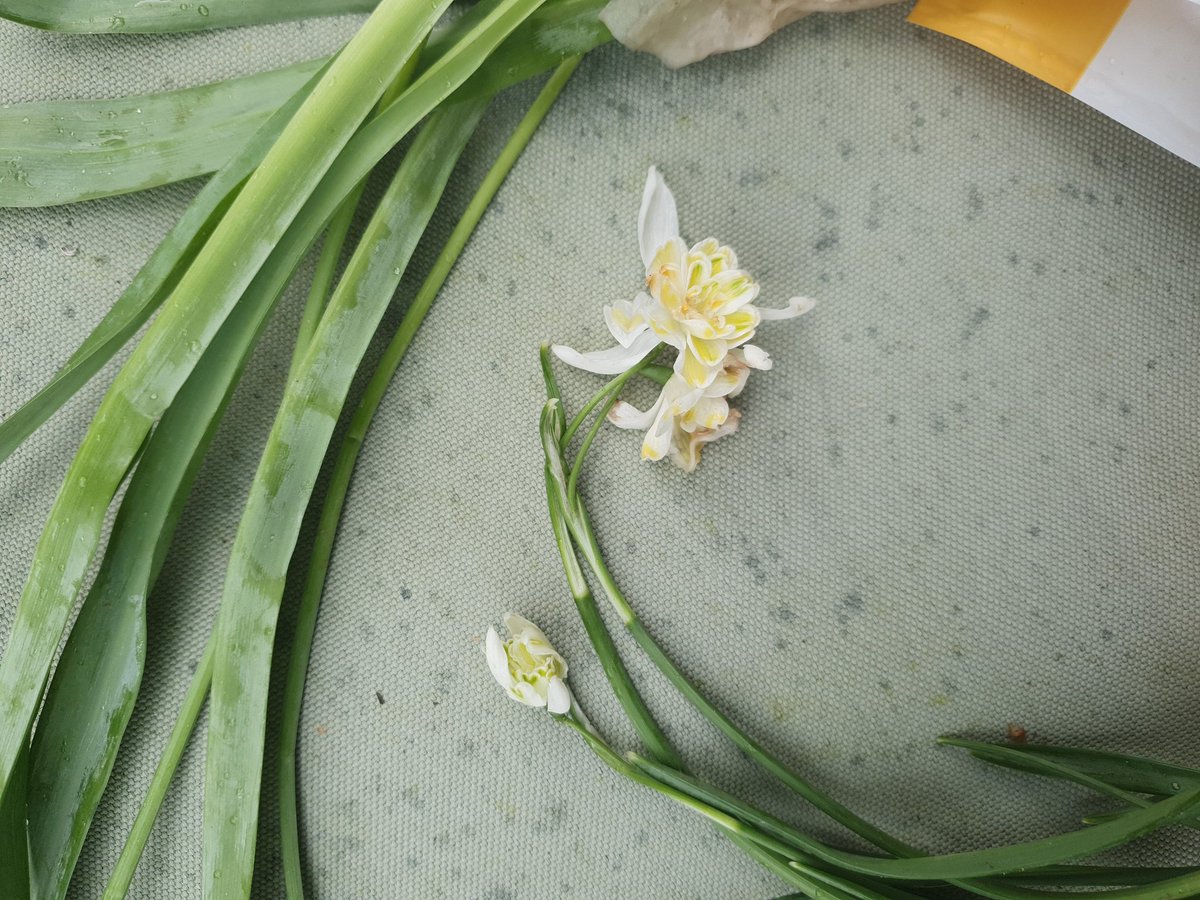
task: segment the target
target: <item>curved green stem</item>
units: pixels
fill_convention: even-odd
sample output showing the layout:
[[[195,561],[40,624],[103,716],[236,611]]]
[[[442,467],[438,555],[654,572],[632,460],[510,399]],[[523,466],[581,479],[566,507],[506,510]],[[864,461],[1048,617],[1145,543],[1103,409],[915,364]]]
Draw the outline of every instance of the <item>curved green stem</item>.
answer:
[[[569,444],[583,423],[596,407],[611,398],[615,398],[621,388],[633,376],[651,367],[656,352],[652,351],[642,361],[616,376],[607,383],[591,398],[584,405],[567,426],[561,440],[564,449]]]

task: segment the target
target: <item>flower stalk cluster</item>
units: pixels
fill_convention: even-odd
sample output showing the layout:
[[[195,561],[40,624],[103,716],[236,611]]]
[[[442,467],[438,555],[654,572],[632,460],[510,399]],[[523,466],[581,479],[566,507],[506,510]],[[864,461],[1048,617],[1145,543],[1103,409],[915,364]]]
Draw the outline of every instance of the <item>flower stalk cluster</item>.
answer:
[[[597,757],[616,772],[706,818],[740,848],[803,896],[841,900],[910,900],[940,886],[995,900],[1090,896],[1121,900],[1162,900],[1200,895],[1200,868],[1092,866],[1075,862],[1167,826],[1200,822],[1200,772],[1129,757],[1028,744],[1006,746],[947,740],[992,763],[1077,783],[1126,804],[1120,814],[1097,818],[1084,830],[1004,847],[932,856],[884,831],[837,801],[780,760],[704,696],[644,626],[608,568],[589,519],[579,480],[583,462],[606,416],[618,426],[647,429],[642,458],[671,457],[681,468],[694,469],[699,452],[686,456],[688,442],[717,432],[736,416],[725,399],[739,394],[751,369],[769,368],[767,355],[748,342],[765,316],[751,306],[753,289],[727,249],[704,241],[694,259],[670,238],[656,245],[657,238],[676,229],[673,202],[656,172],[652,169],[639,222],[651,293],[605,310],[605,319],[619,347],[589,355],[556,345],[552,353],[569,364],[614,375],[569,422],[553,371],[550,347],[542,347],[541,362],[547,396],[540,422],[549,515],[570,592],[608,681],[648,753],[619,753],[588,723],[576,701],[551,704],[551,685],[567,668],[540,630],[518,617],[509,617],[510,641],[504,645],[494,631],[487,633],[488,660],[494,676],[510,696],[530,706],[550,705],[553,718],[577,733]],[[589,586],[589,576],[600,588],[636,645],[690,704],[748,758],[797,795],[884,855],[869,855],[840,849],[694,776],[644,702],[602,620]],[[714,276],[737,271],[725,281],[750,318],[735,320],[720,354],[696,354],[695,333],[702,331],[716,287],[704,288]],[[641,374],[663,385],[657,404],[641,413],[617,398],[627,381]],[[654,364],[654,352],[665,344],[680,351],[671,369]],[[812,305],[797,299],[785,311],[795,315]],[[686,299],[686,291],[698,287],[697,300]],[[571,450],[580,431],[585,434],[571,458]],[[680,278],[676,266],[696,273]]]

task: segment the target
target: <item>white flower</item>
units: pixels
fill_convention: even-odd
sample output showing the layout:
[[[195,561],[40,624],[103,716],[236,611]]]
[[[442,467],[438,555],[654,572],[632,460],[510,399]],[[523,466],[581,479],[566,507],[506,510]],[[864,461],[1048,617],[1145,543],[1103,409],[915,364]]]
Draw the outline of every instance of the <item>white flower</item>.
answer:
[[[602,374],[615,374],[628,370],[665,342],[679,351],[673,370],[692,389],[708,388],[722,371],[729,351],[742,346],[750,357],[766,357],[762,350],[748,344],[762,321],[795,317],[813,307],[813,301],[794,297],[785,309],[765,309],[754,306],[760,288],[748,274],[738,268],[734,251],[710,238],[689,248],[678,234],[678,218],[674,197],[655,167],[650,167],[638,221],[639,244],[646,269],[646,289],[632,301],[621,301],[604,309],[605,321],[618,346],[602,351],[583,353],[557,344],[552,350],[567,364]]]
[[[656,55],[670,68],[676,68],[705,58],[710,55],[757,45],[775,31],[812,12],[854,10],[883,5],[897,0],[611,0],[599,16],[619,42],[632,49],[648,51]]]
[[[741,413],[729,406],[728,398],[737,396],[744,387],[751,368],[770,369],[771,360],[756,348],[749,348],[758,352],[751,354],[739,349],[730,352],[721,371],[706,388],[693,388],[677,375],[672,375],[665,384],[655,404],[643,413],[624,401],[619,401],[609,413],[609,420],[618,427],[647,431],[641,453],[645,460],[659,460],[667,456],[684,471],[691,472],[697,467],[703,445],[737,431]]]
[[[533,707],[547,707],[551,713],[558,715],[566,714],[571,708],[571,693],[564,680],[567,674],[567,663],[553,648],[544,634],[537,626],[515,613],[508,613],[504,618],[504,625],[511,637],[503,642],[493,626],[488,629],[485,647],[488,666],[497,683],[514,699],[525,705]]]

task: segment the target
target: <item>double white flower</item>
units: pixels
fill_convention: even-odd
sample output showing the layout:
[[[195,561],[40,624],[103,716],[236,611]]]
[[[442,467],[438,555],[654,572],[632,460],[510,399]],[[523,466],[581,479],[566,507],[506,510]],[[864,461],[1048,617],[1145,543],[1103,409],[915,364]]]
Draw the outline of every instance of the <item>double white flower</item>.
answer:
[[[510,636],[508,640],[502,640],[494,627],[489,627],[486,638],[485,648],[488,665],[495,680],[514,700],[531,707],[547,707],[552,714],[565,715],[571,708],[571,693],[566,684],[567,664],[563,657],[555,651],[543,632],[534,624],[514,613],[508,613],[504,618],[504,625]]]
[[[750,343],[762,321],[792,318],[812,308],[813,300],[794,297],[784,309],[765,309],[754,305],[760,286],[739,267],[733,250],[710,238],[688,248],[679,234],[676,200],[656,168],[650,167],[638,220],[639,245],[646,270],[646,290],[631,300],[604,307],[604,319],[618,346],[607,350],[583,353],[558,344],[552,349],[565,363],[599,374],[617,375],[638,364],[663,343],[680,351],[657,403],[643,414],[624,402],[615,407],[609,419],[623,428],[649,429],[642,450],[643,458],[655,460],[668,456],[688,472],[695,468],[702,445],[736,430],[738,418],[725,399],[742,391],[750,368],[769,370],[772,361],[764,350]]]

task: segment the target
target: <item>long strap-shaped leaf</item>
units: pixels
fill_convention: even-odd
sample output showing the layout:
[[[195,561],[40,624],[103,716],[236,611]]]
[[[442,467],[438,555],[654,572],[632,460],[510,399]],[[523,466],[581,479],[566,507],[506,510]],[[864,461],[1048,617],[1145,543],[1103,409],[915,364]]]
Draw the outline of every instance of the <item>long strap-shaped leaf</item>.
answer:
[[[1121,753],[1037,744],[991,744],[943,737],[941,743],[966,749],[979,758],[991,763],[1027,772],[1055,777],[1068,777],[1054,772],[1053,766],[1063,766],[1103,782],[1116,790],[1167,796],[1186,790],[1200,788],[1200,770]]]
[[[287,569],[307,504],[353,376],[458,159],[483,111],[486,100],[440,108],[423,127],[373,217],[334,294],[293,381],[288,386],[256,474],[232,551],[217,628],[206,763],[204,818],[204,891],[206,898],[248,898],[252,882],[267,697],[275,627]]]
[[[65,365],[39,393],[0,423],[0,463],[91,377],[92,377],[161,305],[223,213],[222,205],[231,202],[239,182],[251,173],[315,83],[315,77],[283,105],[233,158],[210,180],[106,316]],[[612,37],[597,17],[606,0],[550,0],[516,30],[458,94],[463,97],[493,94],[502,87],[549,68],[568,56],[589,50]],[[454,53],[459,41],[468,36],[494,4],[482,3],[441,33],[424,56],[426,69],[439,64],[442,57]]]
[[[322,58],[239,78],[174,91],[104,100],[61,100],[26,103],[0,108],[0,207],[30,207],[63,204],[142,190],[213,172],[224,166],[268,118],[327,62]]]
[[[30,752],[28,815],[33,895],[41,900],[64,898],[82,844],[109,777],[138,693],[143,668],[146,636],[146,600],[159,573],[191,486],[252,350],[283,287],[284,278],[265,279],[256,278],[150,436],[125,493],[100,570],[69,637],[47,693]],[[275,252],[297,262],[303,252],[281,243]]]
[[[407,350],[450,273],[494,197],[578,65],[581,57],[576,56],[559,65],[503,148],[471,200],[408,309],[369,380],[340,445],[321,506],[316,536],[312,544],[290,653],[281,715],[279,749],[279,787],[281,850],[288,900],[299,900],[304,897],[297,809],[296,758],[303,693],[322,594],[338,528],[358,456],[374,417]]]
[[[150,33],[193,31],[211,28],[274,22],[318,16],[370,11],[379,0],[234,0],[91,0],[0,0],[0,17],[31,26],[55,31],[85,33],[133,32]]]
[[[178,284],[171,297],[108,391],[68,472],[40,540],[0,668],[0,790],[6,790],[27,733],[40,701],[51,661],[99,541],[106,509],[154,420],[165,410],[226,316],[367,112],[450,1],[430,4],[421,0],[385,0],[333,63],[283,131]],[[444,97],[453,86],[445,85],[433,96]]]
[[[123,346],[163,303],[221,219],[243,182],[255,169],[318,80],[320,72],[293,94],[207,183],[94,330],[47,385],[0,424],[0,464],[89,379]]]

